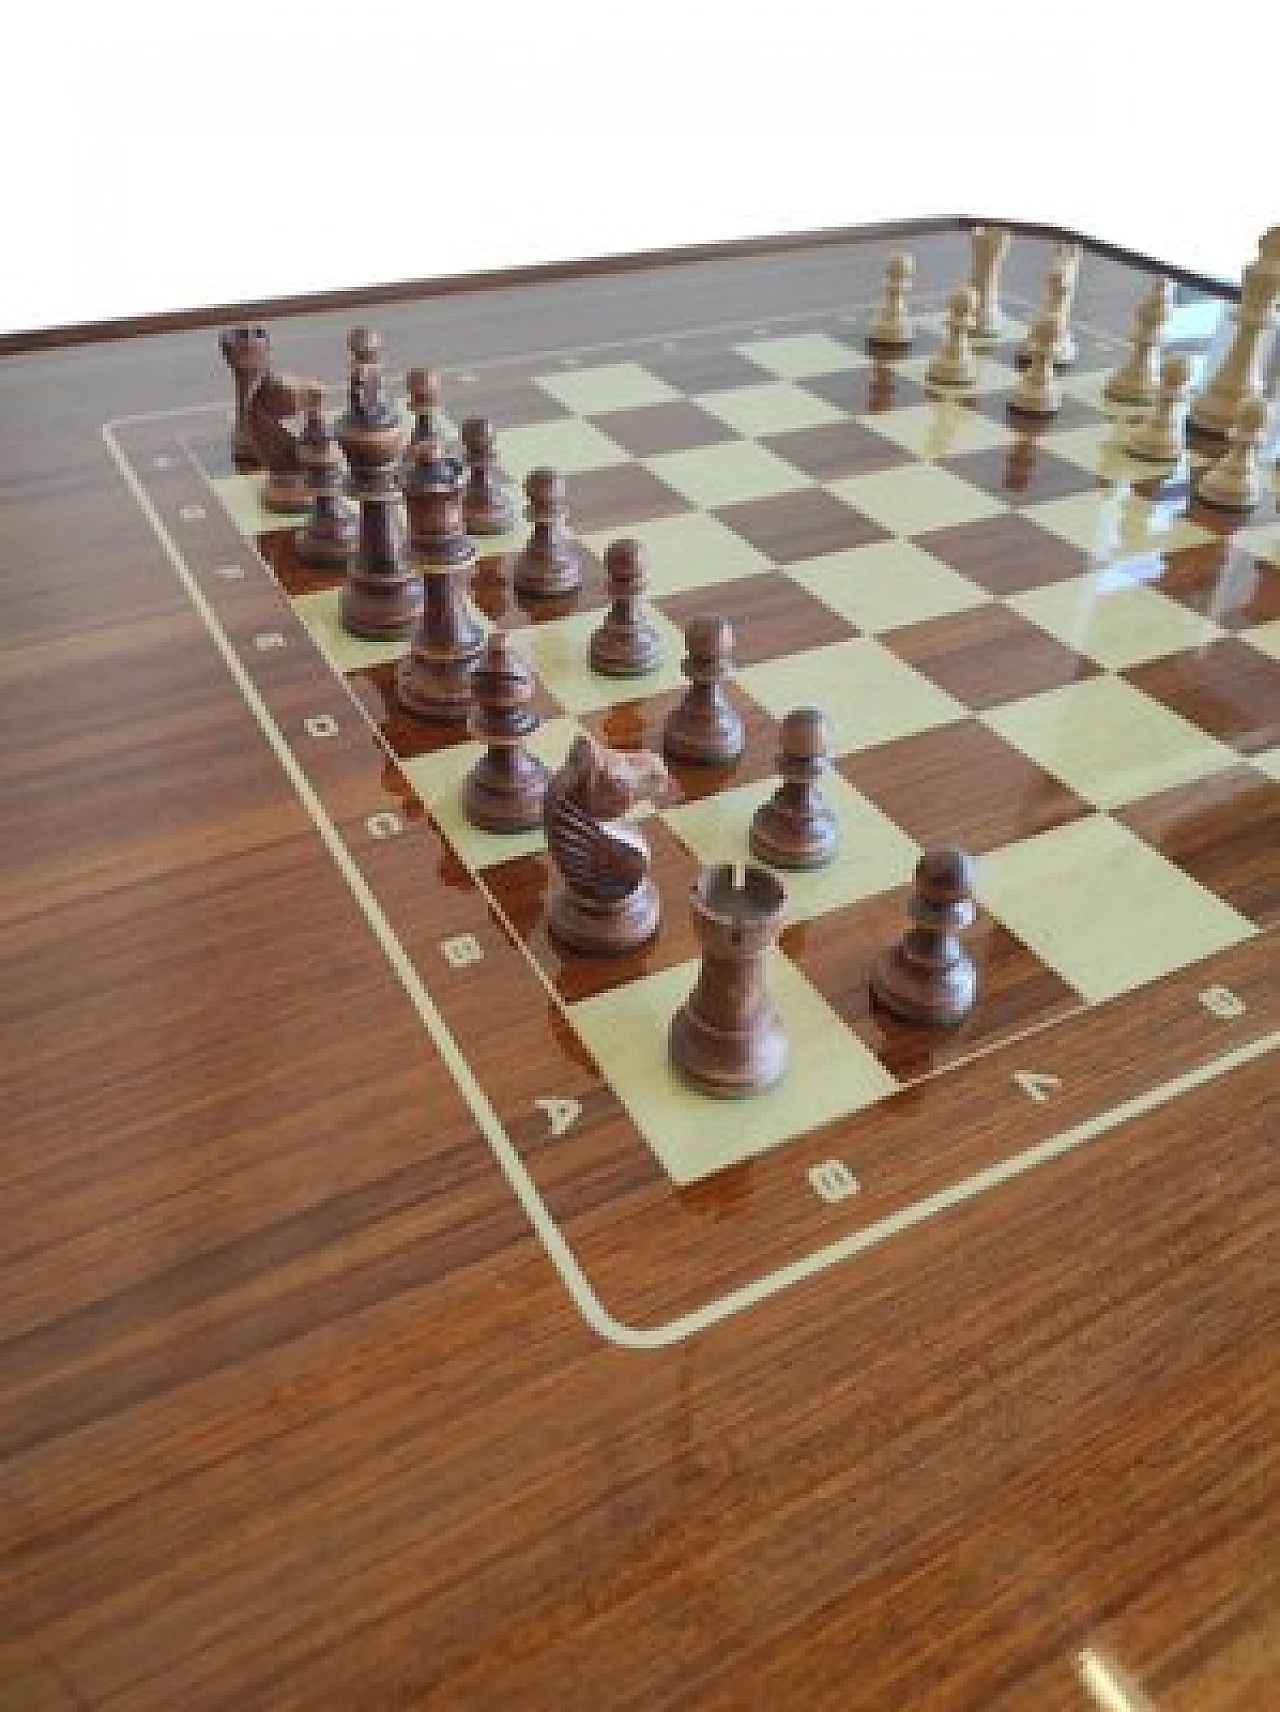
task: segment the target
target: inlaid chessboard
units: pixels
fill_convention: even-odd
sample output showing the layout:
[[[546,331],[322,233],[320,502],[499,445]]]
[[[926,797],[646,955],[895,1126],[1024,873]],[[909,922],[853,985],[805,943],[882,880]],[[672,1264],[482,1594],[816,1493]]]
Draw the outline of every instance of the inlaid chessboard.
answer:
[[[396,707],[393,663],[405,649],[349,637],[339,625],[339,578],[299,565],[288,520],[261,507],[261,477],[234,470],[225,404],[112,425],[108,438],[234,675],[423,1021],[580,1307],[606,1335],[631,1343],[671,1340],[1078,1147],[1273,1046],[1280,1004],[1265,978],[1280,898],[1280,534],[1275,491],[1247,518],[1197,504],[1190,483],[1209,447],[1162,472],[1123,451],[1124,414],[1102,402],[1102,381],[1126,350],[1121,328],[1077,323],[1080,359],[1063,378],[1064,409],[1038,425],[1006,410],[1032,303],[1018,301],[971,394],[942,396],[924,382],[950,280],[926,285],[918,341],[901,361],[873,359],[862,340],[872,304],[444,371],[448,411],[492,416],[508,483],[543,463],[566,472],[572,525],[586,549],[585,588],[571,599],[535,605],[514,597],[506,562],[528,529],[483,542],[471,594],[484,626],[508,626],[538,679],[536,752],[554,766],[582,728],[617,748],[660,748],[662,719],[680,693],[681,626],[696,613],[723,613],[737,624],[738,668],[730,693],[748,734],[741,760],[721,769],[674,764],[671,795],[639,809],[664,907],[658,938],[636,954],[607,960],[562,952],[545,933],[550,871],[542,833],[498,838],[466,823],[459,782],[480,751],[458,728],[425,724]],[[719,1102],[686,1089],[667,1064],[666,1030],[698,967],[687,892],[702,863],[745,859],[751,813],[772,789],[779,719],[803,703],[824,708],[835,748],[825,793],[841,827],[841,855],[829,869],[785,876],[789,912],[769,981],[790,1036],[791,1066],[778,1089],[747,1102]],[[959,843],[977,856],[979,1004],[953,1032],[894,1024],[868,1002],[868,963],[902,931],[908,878],[923,847]],[[665,664],[643,681],[591,673],[586,644],[605,607],[604,548],[626,534],[646,543]],[[1171,337],[1195,356],[1216,337],[1224,306],[1184,290]],[[391,351],[391,364],[431,363],[431,351]]]

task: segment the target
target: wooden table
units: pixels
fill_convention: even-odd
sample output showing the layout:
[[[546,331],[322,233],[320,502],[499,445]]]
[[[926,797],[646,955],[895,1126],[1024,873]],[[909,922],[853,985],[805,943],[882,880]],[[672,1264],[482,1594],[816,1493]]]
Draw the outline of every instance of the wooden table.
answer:
[[[1128,467],[1098,397],[1154,265],[1086,245],[1068,409],[1039,431],[1008,417],[999,383],[961,404],[931,401],[921,369],[969,252],[965,222],[948,222],[5,341],[0,406],[3,591],[3,1006],[0,1705],[7,1709],[545,1707],[1239,1709],[1273,1705],[1280,1673],[1280,1478],[1276,1373],[1280,992],[1270,931],[1280,914],[1280,547],[1273,496],[1249,519],[1211,515],[1182,484]],[[438,365],[452,411],[490,410],[503,446],[567,448],[583,539],[653,530],[656,605],[673,636],[710,587],[743,618],[740,690],[753,720],[744,790],[769,778],[777,712],[792,685],[894,669],[893,687],[839,709],[833,788],[851,819],[838,898],[809,891],[778,957],[804,1087],[695,1118],[663,1067],[664,1009],[694,953],[682,892],[718,835],[738,854],[705,781],[687,778],[650,825],[666,937],[622,973],[557,959],[542,933],[539,851],[503,863],[450,820],[451,743],[405,725],[381,658],[327,660],[334,581],[308,578],[230,461],[229,378],[213,330],[252,313],[271,328],[278,366],[341,386],[346,328],[380,328],[393,366]],[[967,1035],[924,1038],[879,1020],[865,1001],[865,958],[897,933],[917,848],[966,841],[991,879],[974,943],[985,995]],[[548,651],[559,616],[517,611],[495,567],[477,608],[531,649],[556,720],[626,744],[653,740],[661,697],[601,700]],[[879,369],[861,343],[891,250],[917,256],[918,367]],[[1155,721],[1068,756],[1027,710],[1055,695]],[[1025,325],[1058,233],[1019,231],[1003,275],[1008,308]],[[1148,879],[1168,890],[1119,977],[1089,927],[1146,908]],[[1182,343],[1200,351],[1229,292],[1181,274]],[[751,563],[679,554],[690,514],[755,543]],[[1062,899],[1039,909],[1015,851],[1068,849]],[[931,514],[923,537],[893,514],[915,471]],[[773,492],[732,483],[768,459],[790,471]],[[1079,538],[1080,516],[1111,505],[1114,541]],[[1153,772],[1120,790],[1114,749]],[[603,603],[597,556],[579,610]]]

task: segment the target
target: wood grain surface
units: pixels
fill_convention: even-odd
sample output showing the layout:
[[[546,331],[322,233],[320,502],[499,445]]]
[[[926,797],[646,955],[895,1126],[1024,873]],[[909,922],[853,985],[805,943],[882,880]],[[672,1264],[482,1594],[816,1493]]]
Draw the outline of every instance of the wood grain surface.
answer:
[[[4,1712],[468,1707],[966,1709],[996,1712],[1254,1712],[1280,1694],[1277,1074],[1261,1055],[914,1229],[660,1347],[618,1348],[584,1320],[253,716],[102,437],[106,421],[232,399],[209,320],[8,351],[0,388],[0,1700]],[[603,1300],[628,1324],[662,1324],[822,1237],[821,1204],[792,1205],[770,1157],[677,1191],[630,1140],[621,1106],[564,1039],[553,1005],[510,1007],[482,983],[454,1004],[460,1043],[499,1104],[543,1092],[550,1062],[588,1120],[540,1169],[539,1190]],[[444,367],[873,299],[898,229],[807,244],[367,299],[396,362]],[[1120,816],[1255,913],[1276,911],[1276,800],[1241,770]],[[1193,970],[1050,1031],[1046,1066],[1101,1100],[1127,1101],[1193,1055]],[[898,1135],[927,1144],[885,1160],[879,1212],[906,1204],[931,1172],[971,1170],[1007,1123],[999,1051],[907,1093]],[[1276,743],[1274,706],[1226,638],[1190,684],[1159,660],[1132,675],[1248,754]],[[943,632],[924,623],[901,645],[979,701],[996,673],[1056,677],[1053,644],[991,632],[986,614]],[[984,727],[964,736],[979,783],[966,811],[974,847],[1078,817],[1070,790],[1019,798]],[[369,853],[369,874],[413,900],[404,930],[411,950],[472,904],[441,841],[426,866],[392,840]],[[923,1048],[863,1012],[856,950],[797,927],[792,953],[860,1035],[916,1073]],[[922,839],[946,833],[928,735],[842,762],[850,782],[894,789]],[[347,299],[272,320],[282,369],[327,374],[353,314]],[[1091,251],[1077,306],[1082,322],[1122,333],[1144,275],[1133,259]],[[1262,936],[1223,952],[1220,974],[1265,1020],[1280,1007],[1272,944]],[[371,744],[324,760],[326,802],[356,823],[387,762]],[[920,274],[943,290],[967,269],[967,234],[943,222],[911,236]],[[998,1010],[1043,979],[993,927],[977,937]],[[958,542],[977,578],[1006,584],[1020,556],[1016,519]],[[237,634],[280,621],[280,599],[265,577],[229,593]],[[277,705],[315,706],[315,672],[285,657],[270,666]],[[1049,242],[1023,234],[1005,286],[1033,301]],[[809,436],[794,452],[847,474],[875,451]],[[659,885],[686,886],[679,845],[653,837]],[[815,614],[796,601],[781,614],[789,648],[809,646]],[[502,895],[509,917],[538,916],[527,866]],[[1075,1117],[1028,1108],[1018,1147]],[[854,1120],[863,1159],[887,1147],[874,1110]],[[901,929],[897,895],[873,903],[872,940]],[[501,433],[522,402],[515,388],[482,401]],[[777,734],[748,727],[766,775]],[[588,722],[616,744],[620,716]],[[1049,1015],[1074,996],[1036,990]],[[474,928],[501,937],[478,901]]]

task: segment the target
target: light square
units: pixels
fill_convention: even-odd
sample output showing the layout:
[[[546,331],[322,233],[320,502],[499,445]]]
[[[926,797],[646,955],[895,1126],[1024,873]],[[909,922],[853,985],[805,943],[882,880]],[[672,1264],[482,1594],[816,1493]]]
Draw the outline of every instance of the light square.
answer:
[[[550,467],[568,475],[613,466],[630,461],[629,454],[593,424],[574,417],[567,417],[544,422],[511,426],[499,434],[498,451],[501,466],[520,484],[533,468]],[[570,485],[569,501],[572,505],[572,489]]]
[[[874,419],[876,431],[925,460],[939,460],[953,455],[1006,447],[1016,438],[1005,425],[953,399],[940,398],[878,414]]]
[[[1242,640],[1275,660],[1280,660],[1280,618],[1258,625],[1240,633]]]
[[[1233,538],[1236,546],[1249,554],[1256,560],[1261,560],[1280,568],[1280,524],[1272,523],[1237,530]]]
[[[956,613],[989,602],[990,594],[910,541],[900,539],[876,543],[786,566],[784,573],[866,633],[874,633]]]
[[[410,638],[372,640],[352,635],[343,627],[341,619],[341,588],[332,588],[296,596],[291,602],[292,607],[332,666],[338,672],[345,673],[398,660],[410,650]],[[471,608],[470,615],[482,632],[487,633],[491,626],[484,616]]]
[[[1099,808],[1117,807],[1174,786],[1190,782],[1238,762],[1235,752],[1121,679],[1104,674],[996,707],[979,716],[991,730]]]
[[[1039,444],[1111,484],[1180,479],[1187,469],[1186,456],[1177,465],[1136,458],[1126,451],[1125,440],[1128,430],[1127,425],[1104,419],[1059,432],[1041,433]]]
[[[909,536],[994,516],[1009,509],[1001,500],[983,492],[949,471],[929,464],[910,464],[842,479],[827,485],[828,491],[897,535]]]
[[[657,477],[694,504],[708,510],[758,498],[764,498],[810,486],[810,479],[767,449],[750,441],[737,441],[657,455],[645,461]]]
[[[570,1019],[666,1172],[677,1183],[692,1183],[889,1096],[899,1085],[857,1036],[845,1025],[785,955],[776,951],[768,961],[766,980],[773,1001],[785,1021],[790,1049],[788,1068],[776,1087],[746,1100],[718,1099],[688,1087],[669,1062],[668,1037],[671,1019],[697,983],[698,961],[685,962],[569,1007]]]
[[[975,352],[977,364],[977,378],[974,386],[961,388],[938,388],[927,378],[929,366],[932,359],[930,355],[909,358],[895,365],[897,370],[920,384],[934,390],[939,397],[970,398],[1007,390],[1017,385],[1018,371],[979,347]]]
[[[718,584],[770,568],[765,555],[718,519],[697,511],[640,522],[628,532],[643,543],[648,553],[651,598],[657,599],[694,588]],[[601,559],[619,530],[583,535],[583,543]]]
[[[545,848],[546,838],[541,828],[517,834],[493,834],[476,827],[466,817],[463,804],[463,786],[466,775],[485,751],[482,742],[467,740],[436,752],[402,760],[400,766],[437,822],[459,859],[474,872]],[[562,765],[581,726],[568,717],[545,721],[528,741],[527,747],[554,772]]]
[[[684,652],[683,633],[660,612],[649,610],[645,613],[662,638],[664,653],[660,665],[646,674],[626,677],[607,676],[591,670],[588,653],[591,634],[603,620],[603,610],[592,610],[522,628],[517,644],[550,694],[570,713],[585,713],[641,697],[648,697],[686,686],[679,665]]]
[[[757,436],[822,426],[846,420],[845,414],[801,387],[780,381],[713,392],[699,397],[692,401],[743,436]]]
[[[669,402],[682,396],[677,390],[638,363],[623,362],[613,364],[567,369],[562,372],[538,377],[537,384],[560,403],[582,416]]]
[[[1091,1003],[1112,998],[1246,939],[1257,932],[1252,923],[1202,887],[1130,831],[1097,814],[988,853],[978,865],[976,892],[987,908]]]
[[[908,666],[873,637],[861,637],[785,656],[744,668],[738,676],[742,689],[779,720],[795,707],[815,705],[822,709],[829,723],[833,754],[841,755],[939,726],[963,717],[968,709]]]
[[[786,921],[807,920],[909,881],[921,849],[901,828],[836,772],[826,774],[820,791],[839,828],[839,847],[835,858],[824,867],[813,870],[779,869],[787,891]],[[750,850],[749,833],[753,814],[776,791],[778,780],[769,779],[746,784],[666,811],[661,815],[687,848],[705,865],[759,860]]]
[[[1280,784],[1280,745],[1263,753],[1251,757],[1252,764]]]
[[[1119,582],[1112,567],[1091,572],[1007,597],[1006,604],[1054,637],[1112,671],[1209,643],[1222,633],[1216,624],[1143,583]]]
[[[1104,562],[1127,556],[1155,552],[1168,553],[1212,540],[1212,532],[1186,520],[1181,514],[1183,501],[1152,502],[1122,487],[1056,498],[1023,507],[1024,514],[1041,526]]]
[[[767,338],[736,346],[737,353],[783,379],[800,379],[819,376],[865,366],[866,358],[862,354],[824,334],[797,334]]]
[[[262,500],[267,478],[264,472],[239,474],[214,479],[212,485],[221,503],[236,527],[244,535],[251,538],[259,534],[296,527],[304,521],[304,512],[284,513],[268,509]]]

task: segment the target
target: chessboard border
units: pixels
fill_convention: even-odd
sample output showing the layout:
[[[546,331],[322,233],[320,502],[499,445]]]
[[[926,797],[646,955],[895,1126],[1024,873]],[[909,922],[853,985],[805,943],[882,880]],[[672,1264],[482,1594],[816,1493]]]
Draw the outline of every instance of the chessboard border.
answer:
[[[583,1319],[600,1337],[618,1347],[639,1350],[669,1347],[1018,1177],[1279,1049],[1280,1028],[1255,1036],[878,1218],[653,1326],[632,1326],[605,1307],[503,1124],[343,837],[161,516],[115,430],[213,412],[227,416],[225,401],[113,417],[101,426],[104,443],[123,480],[152,529],[210,639],[436,1049],[538,1239]],[[562,350],[513,354],[471,363],[472,368],[509,366],[555,356],[580,355],[590,347],[566,347]],[[703,327],[680,327],[671,337],[752,327],[749,319]],[[819,318],[825,311],[811,309],[767,316],[769,323]],[[601,347],[648,346],[664,336],[648,333]],[[847,315],[852,306],[844,303],[824,313]],[[273,575],[250,539],[267,579]],[[202,482],[211,480],[196,460]],[[322,666],[329,666],[311,641]]]
[[[51,326],[0,335],[0,358],[78,345],[199,330],[220,324],[291,317],[453,297],[471,293],[549,285],[618,274],[661,270],[712,261],[741,261],[870,241],[969,233],[978,225],[1000,226],[1014,237],[1080,244],[1093,253],[1148,273],[1159,273],[1179,283],[1238,303],[1240,284],[1184,265],[1163,262],[1141,251],[1067,227],[1019,219],[959,214],[907,218],[850,227],[824,227],[650,250],[622,252],[464,274],[452,274],[363,286],[321,289],[316,292]]]

